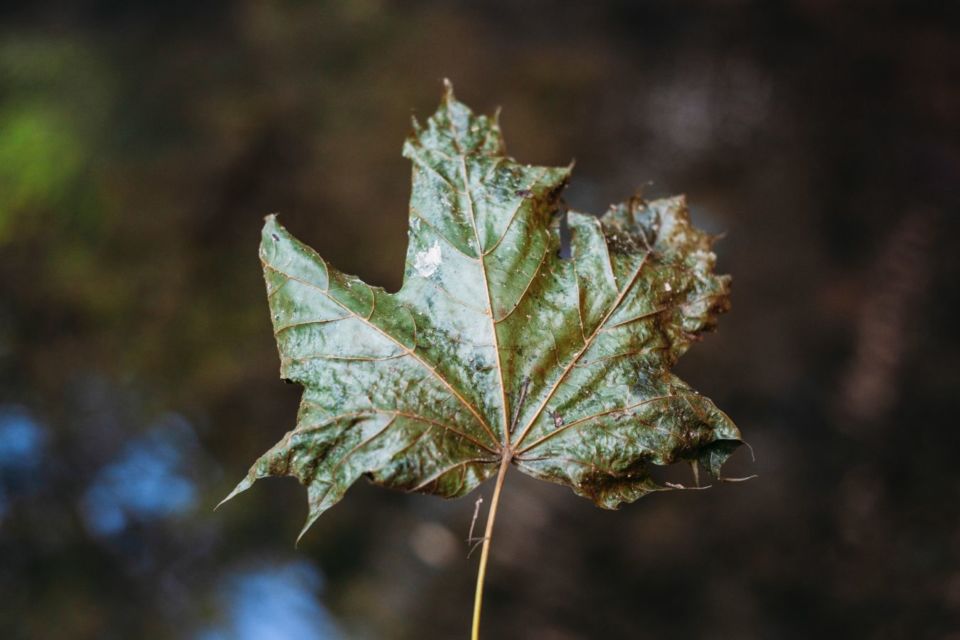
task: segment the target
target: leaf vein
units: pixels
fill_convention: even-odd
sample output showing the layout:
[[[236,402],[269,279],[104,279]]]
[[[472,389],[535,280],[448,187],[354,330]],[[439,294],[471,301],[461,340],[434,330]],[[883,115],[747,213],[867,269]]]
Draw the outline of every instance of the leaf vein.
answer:
[[[286,277],[322,292],[331,300],[356,317],[385,337],[392,341],[405,350],[419,362],[454,395],[475,418],[481,427],[498,447],[500,442],[483,419],[476,408],[469,402],[431,365],[412,350],[396,338],[370,321],[356,313],[334,297],[327,290],[307,281],[280,270],[264,261],[264,266],[273,269]]]
[[[666,395],[649,398],[634,404],[615,408],[580,418],[565,424],[546,434],[525,447],[517,451],[516,455],[520,455],[538,446],[544,442],[573,427],[578,426],[590,421],[615,413],[626,412],[644,405],[676,397],[672,395]]]
[[[566,377],[590,346],[602,328],[618,307],[637,279],[647,263],[651,252],[647,251],[642,258],[627,284],[619,294],[602,320],[592,334],[586,341],[581,349],[564,369],[520,434],[513,448],[519,447],[543,411],[547,404]]]

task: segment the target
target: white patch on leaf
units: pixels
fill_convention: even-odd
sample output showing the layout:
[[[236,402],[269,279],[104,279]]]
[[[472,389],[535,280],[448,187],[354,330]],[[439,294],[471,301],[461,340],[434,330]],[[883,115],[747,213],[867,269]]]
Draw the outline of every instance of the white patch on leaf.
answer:
[[[414,258],[414,268],[421,277],[430,277],[437,269],[442,261],[441,248],[438,241],[435,241],[433,245],[428,249],[417,253]]]

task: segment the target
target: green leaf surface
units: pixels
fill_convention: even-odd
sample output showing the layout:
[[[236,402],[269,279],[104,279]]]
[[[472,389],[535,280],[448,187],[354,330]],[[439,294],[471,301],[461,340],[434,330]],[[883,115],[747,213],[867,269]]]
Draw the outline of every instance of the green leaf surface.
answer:
[[[269,216],[264,227],[260,252],[283,377],[304,386],[296,428],[261,457],[228,499],[266,476],[292,475],[308,488],[309,514],[305,530],[362,476],[391,488],[450,497],[463,496],[493,474],[505,458],[525,474],[563,484],[606,509],[676,485],[662,486],[651,475],[651,466],[689,460],[719,477],[721,465],[741,442],[738,429],[722,411],[670,372],[672,365],[728,306],[729,277],[713,274],[712,238],[691,225],[683,197],[648,202],[638,197],[612,207],[602,217],[562,210],[559,197],[572,168],[521,165],[506,155],[497,119],[476,114],[455,99],[449,86],[437,112],[406,141],[403,154],[413,162],[408,251],[403,287],[393,294],[338,271]],[[565,214],[571,233],[571,257],[560,258],[560,217]]]

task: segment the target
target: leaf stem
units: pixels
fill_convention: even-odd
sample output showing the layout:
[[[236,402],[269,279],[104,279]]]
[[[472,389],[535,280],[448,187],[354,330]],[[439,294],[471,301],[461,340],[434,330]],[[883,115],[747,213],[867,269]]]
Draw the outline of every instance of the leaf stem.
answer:
[[[507,470],[510,465],[512,457],[509,450],[505,449],[503,455],[487,517],[479,565],[476,587],[471,636],[471,640],[479,640],[479,632],[480,620],[483,598],[483,592],[492,535],[500,496]]]

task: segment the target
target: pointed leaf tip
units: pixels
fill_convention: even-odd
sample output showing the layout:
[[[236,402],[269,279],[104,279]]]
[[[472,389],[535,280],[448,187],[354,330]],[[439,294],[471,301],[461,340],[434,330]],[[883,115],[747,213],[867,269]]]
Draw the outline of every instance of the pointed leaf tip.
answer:
[[[760,476],[757,474],[753,474],[748,476],[742,477],[721,477],[717,480],[724,483],[736,483],[743,482],[758,478]]]
[[[315,521],[315,519],[308,519],[307,523],[303,527],[297,536],[294,547],[298,549],[301,542],[308,531],[311,528]]]
[[[664,482],[664,485],[669,488],[675,490],[680,490],[689,491],[694,490],[696,491],[710,489],[713,485],[700,485],[690,486],[680,483],[668,482]]]
[[[233,498],[249,489],[253,483],[253,482],[248,475],[236,485],[233,490],[214,507],[214,511],[216,511],[222,506]]]

